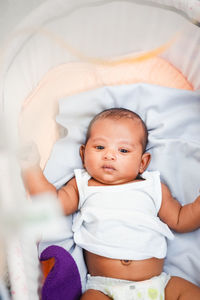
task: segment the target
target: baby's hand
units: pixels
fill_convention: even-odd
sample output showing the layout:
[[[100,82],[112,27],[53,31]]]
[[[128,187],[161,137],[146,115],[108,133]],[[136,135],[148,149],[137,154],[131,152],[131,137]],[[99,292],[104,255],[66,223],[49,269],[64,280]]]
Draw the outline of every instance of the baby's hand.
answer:
[[[19,150],[18,155],[19,162],[22,169],[23,170],[24,170],[37,166],[39,166],[40,162],[40,156],[39,151],[37,145],[33,141],[29,141],[22,145]]]

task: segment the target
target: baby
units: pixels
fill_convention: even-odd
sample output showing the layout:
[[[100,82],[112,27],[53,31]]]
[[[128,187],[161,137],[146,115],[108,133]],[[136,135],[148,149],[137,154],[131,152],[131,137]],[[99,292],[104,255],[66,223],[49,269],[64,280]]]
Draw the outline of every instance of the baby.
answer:
[[[151,154],[145,151],[148,139],[147,129],[143,121],[135,112],[122,108],[113,108],[104,111],[95,116],[88,128],[85,144],[80,147],[80,154],[84,168],[74,170],[75,176],[58,191],[46,180],[40,167],[36,164],[22,170],[24,182],[31,195],[51,191],[56,194],[66,215],[76,213],[74,217],[73,228],[75,243],[84,249],[85,259],[89,274],[87,280],[86,292],[82,295],[81,299],[114,299],[119,300],[140,299],[195,300],[200,299],[200,288],[179,277],[173,277],[163,272],[163,265],[167,249],[166,238],[173,239],[173,235],[169,228],[179,232],[186,232],[194,230],[200,227],[200,195],[193,203],[183,206],[172,196],[167,186],[160,182],[160,176],[158,171],[145,171],[151,159]]]

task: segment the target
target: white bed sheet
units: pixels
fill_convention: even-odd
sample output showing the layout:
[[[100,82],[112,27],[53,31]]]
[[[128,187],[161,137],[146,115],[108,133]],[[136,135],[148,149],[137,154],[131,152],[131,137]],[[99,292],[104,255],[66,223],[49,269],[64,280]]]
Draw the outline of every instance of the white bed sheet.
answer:
[[[57,117],[57,122],[68,130],[68,134],[57,142],[54,147],[50,158],[44,171],[46,178],[58,188],[67,182],[73,175],[73,169],[81,167],[81,161],[79,155],[79,147],[84,141],[86,131],[89,122],[94,115],[104,109],[111,107],[124,107],[130,109],[139,113],[147,125],[149,136],[148,151],[152,152],[152,160],[148,168],[150,170],[160,170],[162,181],[166,183],[170,188],[174,197],[175,197],[183,204],[190,203],[198,196],[200,186],[199,182],[200,174],[200,139],[199,135],[200,129],[200,93],[196,92],[163,87],[155,85],[145,84],[133,84],[127,85],[105,87],[89,91],[62,99],[59,104],[59,113]],[[200,228],[192,233],[182,234],[175,234],[175,241],[169,241],[168,248],[168,252],[164,267],[165,271],[172,275],[180,276],[193,282],[200,285],[200,253],[199,249],[200,241]],[[58,243],[71,252],[75,259],[78,265],[80,273],[82,272],[82,283],[84,282],[85,270],[83,259],[77,247],[71,248],[72,236],[70,222],[70,218],[64,234]],[[48,245],[57,243],[50,242],[40,245],[40,252]]]

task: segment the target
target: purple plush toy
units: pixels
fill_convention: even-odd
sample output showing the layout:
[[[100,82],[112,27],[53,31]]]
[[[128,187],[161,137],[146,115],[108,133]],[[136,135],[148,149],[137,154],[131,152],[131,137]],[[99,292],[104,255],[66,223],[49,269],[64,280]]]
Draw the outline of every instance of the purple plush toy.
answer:
[[[48,275],[43,285],[41,294],[42,296],[42,300],[76,300],[80,299],[82,293],[81,282],[79,271],[76,263],[70,253],[61,247],[53,245],[48,247],[42,252],[40,257],[40,261],[45,261],[53,257],[55,260],[54,266]]]

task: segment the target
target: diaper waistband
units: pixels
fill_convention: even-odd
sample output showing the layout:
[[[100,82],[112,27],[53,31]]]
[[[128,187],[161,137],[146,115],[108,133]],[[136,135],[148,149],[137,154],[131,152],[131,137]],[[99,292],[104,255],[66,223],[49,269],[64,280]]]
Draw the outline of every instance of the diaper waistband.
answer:
[[[98,276],[91,276],[89,273],[87,276],[87,285],[96,284],[100,285],[119,286],[130,285],[130,284],[139,286],[142,285],[142,286],[147,285],[158,282],[159,286],[163,286],[164,289],[171,277],[167,273],[163,272],[160,275],[152,277],[152,278],[146,280],[140,281],[132,281],[114,278]]]

